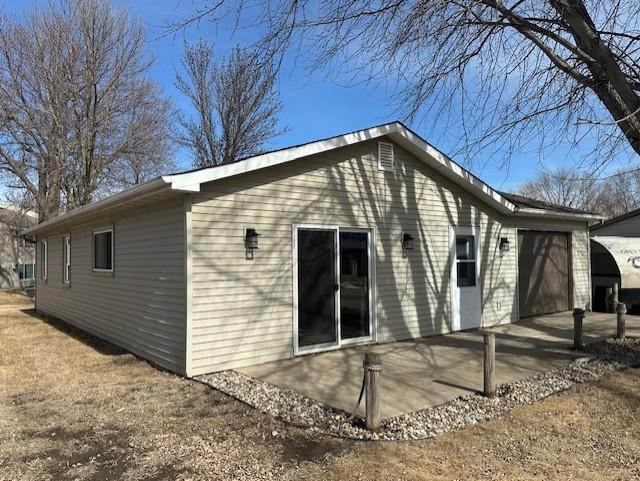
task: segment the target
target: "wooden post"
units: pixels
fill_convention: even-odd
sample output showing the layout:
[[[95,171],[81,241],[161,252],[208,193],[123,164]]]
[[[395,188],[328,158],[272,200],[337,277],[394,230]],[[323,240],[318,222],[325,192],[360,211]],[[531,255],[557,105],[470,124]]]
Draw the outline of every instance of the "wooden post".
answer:
[[[613,310],[616,310],[619,302],[619,286],[617,282],[615,282],[612,289],[612,300]]]
[[[627,311],[626,304],[622,303],[618,303],[616,307],[617,319],[617,336],[616,334],[617,339],[623,340],[626,336],[626,321],[625,316]]]
[[[484,395],[490,398],[495,397],[496,392],[495,369],[495,332],[486,331],[483,333],[484,339],[484,361],[483,365],[484,371]]]
[[[380,428],[381,424],[380,403],[380,375],[382,368],[382,363],[379,354],[371,353],[365,353],[365,357],[363,365],[365,373],[365,389],[366,411],[365,424],[367,429],[373,432],[377,432]]]
[[[585,310],[580,308],[574,308],[573,312],[574,324],[574,349],[578,350],[582,350],[584,346],[583,341],[583,321],[585,313]]]
[[[613,296],[613,288],[608,286],[605,290],[606,305],[607,311],[607,312],[611,313],[615,311],[615,307],[612,302]]]

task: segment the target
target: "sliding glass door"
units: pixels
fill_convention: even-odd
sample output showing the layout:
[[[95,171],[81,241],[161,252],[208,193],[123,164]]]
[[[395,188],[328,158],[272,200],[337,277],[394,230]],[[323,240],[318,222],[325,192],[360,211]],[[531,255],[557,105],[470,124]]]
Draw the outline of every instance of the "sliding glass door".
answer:
[[[336,271],[336,230],[315,230],[299,229],[298,234],[298,344],[300,350],[311,346],[322,346],[329,347],[337,344],[338,335],[336,293],[338,289]]]
[[[297,304],[296,319],[297,351],[304,352],[335,348],[346,343],[367,340],[372,338],[371,293],[372,286],[371,271],[371,240],[369,231],[343,228],[325,228],[319,227],[296,227],[296,296]]]
[[[369,270],[369,236],[368,232],[356,231],[344,231],[340,230],[340,332],[342,340],[365,338],[370,337],[370,304],[369,293],[370,289]]]

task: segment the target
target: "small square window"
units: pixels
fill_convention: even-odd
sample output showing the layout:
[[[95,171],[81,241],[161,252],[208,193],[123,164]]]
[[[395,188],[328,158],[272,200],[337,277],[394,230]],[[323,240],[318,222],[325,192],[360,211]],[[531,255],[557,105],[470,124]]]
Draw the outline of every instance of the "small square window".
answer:
[[[113,229],[109,229],[93,232],[93,270],[96,271],[113,272]]]
[[[28,264],[19,264],[18,271],[19,275],[19,279],[24,280],[33,280],[34,278],[34,266],[33,262]]]

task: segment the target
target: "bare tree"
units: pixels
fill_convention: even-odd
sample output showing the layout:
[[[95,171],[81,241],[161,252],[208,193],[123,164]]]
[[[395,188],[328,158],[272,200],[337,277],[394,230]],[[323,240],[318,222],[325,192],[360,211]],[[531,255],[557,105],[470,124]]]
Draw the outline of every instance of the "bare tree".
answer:
[[[145,175],[166,164],[166,159],[171,153],[169,130],[170,103],[163,97],[159,87],[144,77],[152,61],[144,53],[145,36],[141,23],[104,0],[61,0],[49,2],[43,9],[35,9],[22,19],[3,18],[0,22],[0,168],[33,196],[41,221],[57,215],[62,208],[69,209],[88,203],[106,187],[131,177],[124,169],[129,169],[128,158],[146,164]]]
[[[567,141],[589,145],[594,138],[597,152],[584,156],[594,169],[602,168],[619,151],[640,153],[640,3],[636,0],[549,0],[545,1],[527,0],[332,0],[321,2],[306,0],[282,0],[264,3],[264,8],[244,2],[202,0],[201,7],[183,20],[168,26],[169,33],[205,18],[215,22],[234,12],[242,29],[245,16],[266,33],[260,44],[272,58],[279,59],[292,50],[303,61],[310,60],[315,68],[340,66],[362,79],[382,79],[397,87],[394,94],[402,111],[411,119],[419,114],[421,122],[448,123],[448,132],[460,137],[460,154],[467,153],[469,159],[487,147],[507,158],[511,152],[530,146],[534,132],[540,136],[541,147]]]
[[[550,172],[541,172],[533,179],[524,183],[517,189],[519,194],[556,205],[596,212],[597,208],[601,206],[601,189],[597,180],[589,178],[574,170],[560,168]]]
[[[563,168],[547,172],[540,172],[535,178],[520,185],[517,190],[519,194],[558,205],[580,209],[600,214],[606,217],[613,217],[630,211],[640,207],[640,166],[636,169],[620,171],[604,178],[594,178],[577,171]]]
[[[269,65],[259,61],[256,55],[236,47],[228,57],[216,63],[213,45],[202,40],[193,45],[186,45],[182,61],[184,72],[176,74],[176,86],[190,101],[196,113],[194,117],[182,116],[179,142],[193,152],[195,167],[208,167],[236,161],[261,152],[269,140],[284,133],[278,126],[278,117],[281,107],[275,84],[275,73]]]
[[[600,201],[596,209],[597,212],[607,217],[613,217],[640,208],[640,170],[636,169],[631,171],[619,172],[599,181],[600,193],[599,195]]]

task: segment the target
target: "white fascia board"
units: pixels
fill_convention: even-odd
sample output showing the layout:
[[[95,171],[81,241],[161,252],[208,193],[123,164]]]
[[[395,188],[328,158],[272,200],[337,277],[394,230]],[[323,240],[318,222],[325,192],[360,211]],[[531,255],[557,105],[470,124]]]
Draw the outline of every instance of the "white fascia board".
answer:
[[[161,178],[156,179],[137,185],[118,193],[103,199],[84,206],[79,207],[68,212],[43,222],[21,232],[21,235],[31,235],[54,226],[73,220],[84,217],[116,205],[139,199],[148,195],[157,193],[159,191],[169,188],[166,182]]]
[[[564,212],[531,208],[519,208],[515,215],[544,218],[556,218],[569,220],[592,221],[601,220],[603,217],[599,215],[586,213],[578,213]]]
[[[392,123],[335,137],[255,156],[248,159],[225,165],[169,176],[162,177],[165,181],[171,183],[172,189],[180,189],[190,191],[198,191],[201,184],[289,162],[301,158],[310,156],[357,143],[362,141],[374,139],[397,131],[399,123]]]

